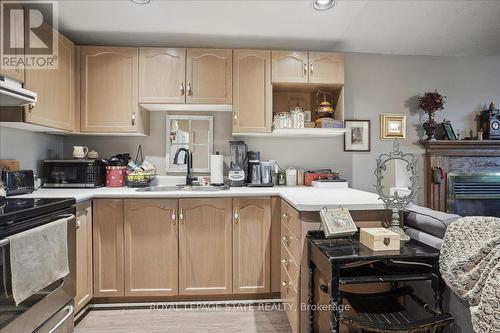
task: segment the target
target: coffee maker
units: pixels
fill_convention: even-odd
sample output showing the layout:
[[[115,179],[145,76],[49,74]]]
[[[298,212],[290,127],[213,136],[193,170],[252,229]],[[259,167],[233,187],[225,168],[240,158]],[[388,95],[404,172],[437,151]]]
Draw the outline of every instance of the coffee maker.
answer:
[[[249,151],[247,155],[248,164],[247,185],[249,187],[273,187],[272,172],[274,164],[269,161],[261,161],[260,152],[256,151]]]
[[[256,151],[249,151],[247,154],[248,165],[247,184],[257,185],[261,184],[261,180],[260,157],[260,152]]]
[[[229,180],[229,187],[241,187],[245,184],[247,171],[247,146],[244,141],[230,141],[230,151],[231,159],[229,172],[228,176]]]

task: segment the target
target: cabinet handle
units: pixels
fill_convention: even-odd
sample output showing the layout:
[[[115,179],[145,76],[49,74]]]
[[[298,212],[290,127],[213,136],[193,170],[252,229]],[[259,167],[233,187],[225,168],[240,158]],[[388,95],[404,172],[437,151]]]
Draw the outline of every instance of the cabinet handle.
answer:
[[[76,229],[79,229],[81,225],[81,222],[79,218],[76,218]]]
[[[184,96],[185,93],[184,88],[184,83],[181,83],[180,88],[180,95],[183,96]]]
[[[282,284],[283,287],[288,288],[290,287],[291,283],[289,283],[285,281],[283,281]]]
[[[289,217],[290,216],[286,213],[284,213],[283,212],[282,217],[284,221],[288,221]]]
[[[192,96],[192,90],[191,85],[192,84],[188,83],[187,88],[187,94],[188,96]]]
[[[238,224],[239,218],[239,213],[237,209],[236,208],[234,214],[235,224]]]
[[[283,259],[282,260],[283,265],[288,266],[289,262],[289,260],[285,258]]]
[[[290,238],[286,236],[283,236],[282,240],[284,240],[282,241],[288,244],[290,240]]]
[[[175,227],[176,221],[176,209],[174,209],[173,208],[171,217],[172,223]]]
[[[307,75],[308,69],[308,65],[306,64],[304,64],[304,75]]]
[[[180,224],[184,224],[184,217],[183,210],[182,207],[179,211],[179,216]]]
[[[314,72],[313,62],[312,64],[311,62],[310,67],[310,75],[312,76]]]
[[[136,122],[136,114],[134,111],[132,114],[131,120],[132,126],[135,126]]]
[[[34,105],[33,104],[29,104],[28,108],[28,112],[31,113],[34,107]]]
[[[233,116],[234,120],[238,120],[238,115],[235,111]]]

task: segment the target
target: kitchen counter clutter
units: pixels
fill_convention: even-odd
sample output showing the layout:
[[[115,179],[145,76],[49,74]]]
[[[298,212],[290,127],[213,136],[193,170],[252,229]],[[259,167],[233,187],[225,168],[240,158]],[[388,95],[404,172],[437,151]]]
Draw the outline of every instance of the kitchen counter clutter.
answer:
[[[20,198],[47,198],[74,197],[77,203],[99,198],[201,198],[236,197],[278,196],[285,200],[298,211],[318,211],[325,207],[329,208],[342,206],[347,209],[356,210],[370,210],[385,209],[383,202],[379,199],[377,194],[349,188],[337,189],[323,189],[308,187],[278,187],[260,188],[235,187],[228,190],[216,191],[189,191],[181,190],[177,191],[141,192],[134,188],[122,187],[116,188],[104,187],[93,189],[40,189],[30,194],[18,196]]]

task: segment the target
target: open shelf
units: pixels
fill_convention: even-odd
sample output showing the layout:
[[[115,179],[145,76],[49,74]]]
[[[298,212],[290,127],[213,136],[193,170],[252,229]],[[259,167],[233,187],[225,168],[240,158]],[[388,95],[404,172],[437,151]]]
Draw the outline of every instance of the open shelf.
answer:
[[[233,133],[233,136],[250,137],[333,137],[342,136],[349,130],[344,128],[302,128],[298,129],[276,129],[269,133]]]

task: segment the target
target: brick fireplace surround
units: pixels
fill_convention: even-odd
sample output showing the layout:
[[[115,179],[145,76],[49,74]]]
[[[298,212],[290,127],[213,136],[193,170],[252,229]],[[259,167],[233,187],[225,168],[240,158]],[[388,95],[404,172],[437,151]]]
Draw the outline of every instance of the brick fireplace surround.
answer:
[[[467,193],[472,193],[487,206],[500,206],[500,140],[469,141],[465,140],[459,141],[452,141],[439,140],[435,141],[420,141],[426,150],[425,157],[425,192],[426,206],[435,210],[453,212],[453,205],[450,201],[448,194],[453,192],[453,184],[455,179],[461,179],[466,181],[464,188]],[[440,167],[445,175],[440,185],[434,181],[434,171],[435,167]],[[468,176],[484,180],[479,185],[474,181],[467,183]],[[468,206],[480,207],[482,205],[474,205],[474,200],[469,200]],[[481,208],[472,215],[482,215]],[[484,215],[492,215],[491,212],[484,212]],[[475,188],[468,186],[475,183]],[[484,199],[486,193],[488,199]],[[452,188],[448,189],[451,184]],[[482,193],[480,195],[474,193]]]

